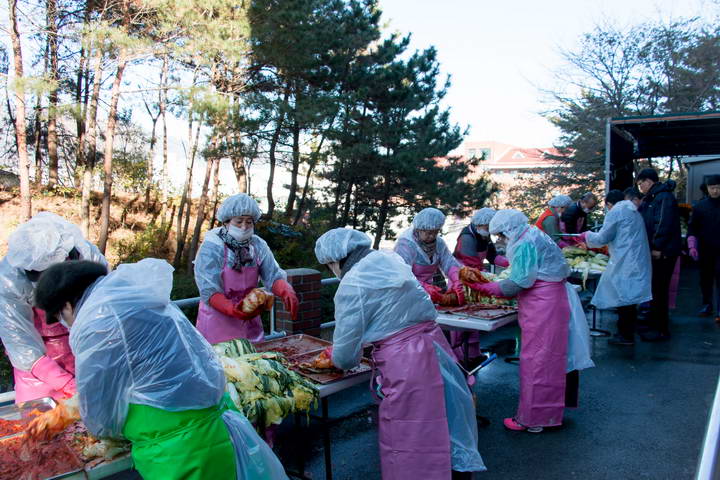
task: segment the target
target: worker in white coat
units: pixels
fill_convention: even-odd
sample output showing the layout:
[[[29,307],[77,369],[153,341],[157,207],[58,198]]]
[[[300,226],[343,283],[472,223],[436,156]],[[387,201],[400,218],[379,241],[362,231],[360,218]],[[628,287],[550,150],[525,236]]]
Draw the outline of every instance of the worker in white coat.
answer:
[[[600,232],[585,232],[581,238],[590,248],[597,248],[608,245],[610,254],[608,264],[599,281],[592,303],[599,309],[610,309],[617,308],[618,316],[618,333],[607,341],[611,345],[633,345],[637,318],[637,305],[652,300],[651,283],[651,257],[642,217],[632,201],[624,200],[625,194],[618,190],[611,190],[606,196],[605,201],[608,211]]]

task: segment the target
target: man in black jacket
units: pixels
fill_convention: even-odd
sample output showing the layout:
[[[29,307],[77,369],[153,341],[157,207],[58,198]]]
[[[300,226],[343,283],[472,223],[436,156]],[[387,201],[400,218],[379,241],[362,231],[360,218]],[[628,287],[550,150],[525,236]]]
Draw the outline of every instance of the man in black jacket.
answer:
[[[649,168],[641,171],[637,177],[637,185],[644,198],[639,210],[644,220],[651,252],[652,262],[652,298],[650,316],[651,330],[641,335],[642,339],[646,341],[661,341],[669,339],[669,287],[676,262],[681,250],[681,233],[679,212],[677,201],[673,193],[676,184],[672,181],[664,183],[659,182],[658,173],[653,169]]]
[[[693,208],[688,231],[688,246],[692,259],[700,261],[700,281],[703,300],[703,306],[700,312],[701,316],[709,316],[713,314],[713,283],[716,287],[716,291],[714,307],[719,309],[716,314],[715,321],[720,324],[720,175],[710,175],[705,182],[708,196],[699,201]]]
[[[587,219],[588,214],[597,206],[598,201],[596,196],[592,193],[586,193],[581,197],[580,201],[568,207],[561,216],[561,220],[564,233],[575,234],[581,233],[588,230]]]

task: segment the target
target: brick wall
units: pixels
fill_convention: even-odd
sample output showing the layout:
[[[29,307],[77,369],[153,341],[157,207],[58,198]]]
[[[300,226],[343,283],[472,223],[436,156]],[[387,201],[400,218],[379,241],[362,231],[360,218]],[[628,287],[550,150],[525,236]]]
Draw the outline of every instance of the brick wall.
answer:
[[[319,271],[307,268],[287,269],[288,281],[293,287],[298,297],[299,305],[297,318],[292,320],[289,313],[284,308],[282,300],[278,298],[275,303],[276,321],[276,328],[279,332],[284,330],[288,335],[303,333],[320,337],[320,325],[322,321],[322,317],[320,301],[321,275]]]

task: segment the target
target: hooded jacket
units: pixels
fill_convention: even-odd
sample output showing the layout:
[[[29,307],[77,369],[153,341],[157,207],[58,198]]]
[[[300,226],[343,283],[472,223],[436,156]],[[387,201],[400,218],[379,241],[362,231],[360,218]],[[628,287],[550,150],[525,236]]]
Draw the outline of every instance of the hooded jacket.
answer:
[[[664,257],[674,257],[679,255],[681,251],[681,233],[679,211],[676,198],[673,192],[677,183],[671,180],[664,183],[655,183],[643,200],[639,210],[643,218],[649,241],[650,249],[660,251]]]

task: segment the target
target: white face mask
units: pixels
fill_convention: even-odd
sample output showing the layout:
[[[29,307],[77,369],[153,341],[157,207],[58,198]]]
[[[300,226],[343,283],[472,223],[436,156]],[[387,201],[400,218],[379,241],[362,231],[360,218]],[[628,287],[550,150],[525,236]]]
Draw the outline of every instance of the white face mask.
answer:
[[[254,228],[250,228],[244,229],[237,227],[233,225],[228,225],[227,229],[229,234],[236,240],[241,242],[249,239],[253,236],[254,232]]]
[[[592,211],[590,208],[584,207],[582,209],[584,213],[588,214],[589,213]]]
[[[478,229],[477,231],[479,235],[485,238],[488,238],[490,235],[489,231],[486,229]]]
[[[333,273],[334,273],[337,278],[341,278],[341,268],[339,264],[339,262],[332,262],[328,264],[328,266]]]

